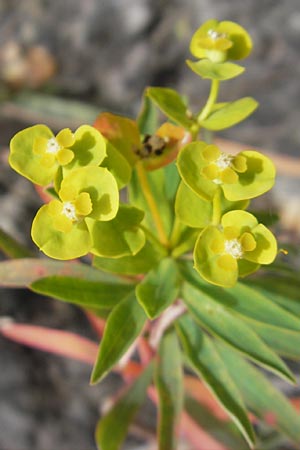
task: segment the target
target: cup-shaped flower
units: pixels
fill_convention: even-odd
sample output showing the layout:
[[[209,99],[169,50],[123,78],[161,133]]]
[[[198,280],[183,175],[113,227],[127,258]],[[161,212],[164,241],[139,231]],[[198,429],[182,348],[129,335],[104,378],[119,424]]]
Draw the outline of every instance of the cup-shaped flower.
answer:
[[[249,199],[256,197],[268,191],[273,186],[275,179],[275,168],[273,162],[267,157],[257,151],[249,150],[242,151],[236,155],[232,155],[221,152],[219,148],[215,145],[202,142],[196,142],[187,145],[181,150],[177,161],[178,169],[183,180],[194,192],[206,200],[212,200],[218,188],[222,188],[225,198],[231,201],[237,201]]]
[[[194,34],[191,39],[190,48],[191,53],[198,59],[206,58],[214,62],[222,62],[228,60],[239,60],[248,56],[252,48],[252,41],[249,35],[243,27],[231,21],[226,21],[218,22],[215,18],[204,23]]]
[[[257,270],[261,264],[271,264],[277,255],[277,244],[274,235],[263,224],[259,224],[254,215],[242,210],[235,210],[227,213],[222,217],[220,226],[208,226],[200,234],[195,246],[194,253],[194,261],[196,269],[204,279],[211,283],[226,287],[233,287],[239,276],[243,277]]]
[[[107,169],[94,166],[87,166],[72,171],[62,180],[58,198],[41,207],[34,219],[31,232],[32,238],[41,251],[50,257],[63,260],[76,258],[86,254],[93,248],[93,241],[86,220],[90,223],[94,221],[109,221],[116,216],[119,204],[119,196],[117,184],[113,176]]]
[[[106,155],[106,147],[105,140],[99,132],[89,125],[84,125],[80,127],[73,133],[68,128],[61,130],[55,137],[51,130],[45,125],[35,125],[19,132],[11,139],[9,162],[13,169],[36,184],[43,186],[50,184],[55,178],[59,169],[69,170],[87,165],[98,165],[102,162]]]

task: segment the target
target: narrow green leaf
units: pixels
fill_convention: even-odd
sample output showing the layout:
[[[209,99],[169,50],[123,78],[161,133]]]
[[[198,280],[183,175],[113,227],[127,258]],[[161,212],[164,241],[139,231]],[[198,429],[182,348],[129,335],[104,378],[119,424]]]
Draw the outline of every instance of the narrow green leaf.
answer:
[[[148,386],[150,384],[153,372],[153,366],[151,363],[138,378],[130,385],[105,416],[101,418],[97,425],[96,432],[96,442],[99,450],[118,450],[125,439],[128,429],[138,410],[145,400]]]
[[[278,355],[269,348],[253,330],[231,312],[229,308],[217,302],[212,298],[194,287],[186,283],[183,288],[183,297],[190,311],[197,321],[209,331],[239,351],[243,353],[260,365],[274,372],[285,379],[294,383],[295,379],[293,375],[284,362],[280,359]]]
[[[235,352],[220,343],[217,343],[220,354],[227,368],[240,391],[244,399],[246,404],[254,413],[254,414],[262,419],[266,419],[271,414],[276,426],[296,443],[300,443],[300,418],[299,414],[281,392],[278,391],[265,377],[262,373],[247,362]]]
[[[254,443],[254,433],[250,422],[242,399],[239,392],[234,383],[216,349],[213,342],[187,314],[177,322],[177,327],[188,362],[195,371],[202,379],[234,421],[251,447]]]
[[[146,93],[152,100],[167,116],[178,124],[188,129],[192,126],[194,122],[189,116],[187,107],[179,94],[175,90],[168,88],[155,87],[151,87],[146,90]]]
[[[160,315],[164,310],[176,300],[179,290],[179,283],[177,267],[173,259],[165,258],[159,264],[159,265],[150,271],[136,288],[136,297],[150,319],[154,319]]]
[[[300,323],[299,319],[289,312],[279,306],[261,292],[256,289],[255,286],[251,287],[242,283],[238,283],[232,288],[226,289],[208,284],[202,279],[199,276],[190,263],[180,263],[181,271],[186,280],[215,300],[238,314],[260,322],[294,331],[300,331]]]
[[[293,313],[299,318],[300,316],[300,298],[299,294],[300,290],[300,281],[292,277],[283,277],[271,275],[266,275],[261,278],[255,279],[257,278],[252,279],[251,282],[255,287],[257,289],[266,296],[272,301],[275,302],[285,309]]]
[[[249,446],[243,438],[239,431],[232,422],[227,422],[218,418],[213,414],[204,406],[190,396],[186,396],[185,401],[185,409],[188,414],[199,427],[200,429],[204,429],[207,433],[222,444],[222,449],[231,450],[249,450]]]
[[[26,115],[26,117],[30,118],[30,122],[34,123],[39,118],[43,117],[44,123],[54,123],[56,128],[60,129],[66,127],[76,128],[84,123],[92,123],[99,113],[99,107],[89,103],[66,98],[65,96],[61,97],[53,95],[39,93],[32,91],[22,91],[9,100],[14,110],[16,107]]]
[[[293,331],[278,327],[264,324],[255,320],[247,319],[247,322],[256,333],[273,349],[279,354],[287,358],[298,360],[300,359],[300,332]]]
[[[66,302],[80,305],[87,308],[111,309],[133,290],[133,285],[128,283],[121,284],[101,282],[87,280],[71,277],[52,276],[50,277],[42,278],[32,283],[29,287],[35,292],[52,297]]]
[[[95,365],[91,377],[91,383],[94,384],[100,381],[119,360],[124,355],[131,345],[140,334],[145,324],[147,317],[133,294],[132,294],[125,298],[113,309],[108,318],[100,345]]]
[[[105,271],[119,274],[130,275],[136,275],[145,273],[152,269],[158,262],[160,258],[160,256],[154,249],[152,245],[147,241],[145,245],[136,255],[121,257],[116,259],[97,257],[94,258],[93,263],[94,266]]]
[[[176,431],[180,415],[183,405],[183,383],[182,360],[181,352],[175,331],[172,330],[166,333],[162,338],[159,349],[159,359],[156,368],[156,377],[155,381],[158,392],[159,399],[158,436],[158,450],[176,450]]]
[[[239,65],[234,63],[228,62],[219,63],[211,61],[207,59],[202,59],[202,60],[195,62],[188,60],[186,61],[188,66],[198,75],[205,79],[222,80],[227,80],[236,77],[244,72],[245,68]]]
[[[23,259],[19,259],[0,262],[0,285],[6,287],[16,287],[20,288],[27,287],[33,282],[38,279],[53,275],[70,276],[77,278],[97,281],[116,282],[120,282],[120,279],[115,276],[104,273],[86,264],[74,262],[64,262],[47,259],[25,258]]]
[[[201,126],[207,129],[212,130],[220,130],[231,127],[244,120],[258,107],[258,103],[254,99],[250,97],[246,97],[236,101],[228,103],[222,108],[214,112],[206,119],[201,122]]]
[[[145,135],[147,134],[151,135],[154,134],[158,126],[158,111],[150,97],[148,97],[146,91],[144,91],[142,106],[137,118],[137,123],[141,134]]]
[[[9,257],[12,258],[21,258],[32,257],[33,255],[31,251],[26,247],[11,236],[7,233],[1,228],[0,229],[0,250]]]

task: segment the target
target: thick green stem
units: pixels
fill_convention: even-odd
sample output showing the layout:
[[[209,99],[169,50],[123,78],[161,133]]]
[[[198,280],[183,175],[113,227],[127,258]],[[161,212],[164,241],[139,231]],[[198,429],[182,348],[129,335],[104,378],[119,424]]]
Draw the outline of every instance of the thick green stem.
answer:
[[[218,94],[219,90],[220,81],[218,80],[212,80],[211,87],[208,99],[204,107],[201,111],[198,116],[198,122],[199,124],[208,117],[217,99]]]
[[[157,230],[160,242],[166,247],[170,246],[169,245],[168,238],[166,234],[162,220],[154,198],[151,189],[147,176],[147,174],[141,162],[136,165],[137,173],[142,191],[148,204],[155,226]]]

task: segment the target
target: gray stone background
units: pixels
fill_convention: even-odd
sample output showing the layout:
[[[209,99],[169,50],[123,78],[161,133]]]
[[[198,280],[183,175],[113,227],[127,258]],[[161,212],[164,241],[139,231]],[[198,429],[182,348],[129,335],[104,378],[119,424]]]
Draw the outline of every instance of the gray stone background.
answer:
[[[79,124],[103,109],[135,116],[139,109],[142,92],[147,85],[171,86],[189,97],[192,108],[198,109],[205,101],[209,87],[187,68],[184,61],[189,57],[188,44],[192,34],[202,22],[210,18],[236,21],[246,28],[253,37],[254,51],[244,63],[248,71],[240,77],[224,83],[220,100],[231,100],[250,95],[257,99],[261,105],[258,111],[244,123],[221,133],[221,137],[272,150],[281,155],[298,156],[300,151],[300,0],[277,1],[273,0],[40,0],[0,0],[0,133],[1,163],[0,184],[1,226],[24,242],[29,242],[30,223],[40,202],[31,185],[9,169],[6,162],[8,143],[13,134],[26,126],[42,121],[56,129],[69,125]],[[93,432],[102,401],[111,393],[112,383],[106,380],[100,387],[90,388],[88,384],[90,370],[84,365],[15,345],[0,338],[0,450],[94,450]],[[75,308],[25,292],[1,290],[0,315],[12,316],[17,320],[71,330],[94,338],[83,315]],[[290,177],[281,175],[270,200],[286,213],[289,220],[287,229],[290,236],[299,242],[299,176],[295,174]],[[132,441],[127,448],[135,446]]]

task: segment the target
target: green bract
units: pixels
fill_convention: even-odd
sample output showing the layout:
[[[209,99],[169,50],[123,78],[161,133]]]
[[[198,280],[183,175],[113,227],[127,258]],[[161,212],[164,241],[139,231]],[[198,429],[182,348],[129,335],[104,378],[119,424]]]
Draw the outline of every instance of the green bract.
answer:
[[[194,34],[191,40],[190,47],[190,51],[195,57],[201,59],[206,58],[214,62],[222,62],[226,60],[239,60],[248,56],[252,48],[252,42],[250,37],[244,28],[234,22],[226,21],[219,22],[213,19],[204,23]]]
[[[103,137],[97,130],[88,125],[82,125],[73,133],[68,129],[63,129],[55,136],[47,126],[43,125],[37,125],[25,129],[16,134],[12,139],[10,145],[10,150],[9,163],[16,171],[38,185],[45,186],[53,182],[61,166],[67,171],[76,168],[88,165],[99,165],[106,156],[106,145]]]
[[[221,219],[221,226],[209,226],[204,229],[200,235],[195,245],[194,256],[195,267],[204,279],[214,284],[226,287],[230,287],[234,286],[239,276],[243,277],[257,270],[261,264],[271,264],[277,255],[277,245],[276,240],[272,233],[263,225],[258,223],[257,219],[250,213],[240,210],[227,212]]]
[[[206,201],[192,190],[183,182],[181,182],[178,188],[176,197],[175,210],[177,217],[186,225],[193,228],[203,228],[211,224],[213,217],[213,202]],[[249,201],[245,200],[236,202],[232,202],[226,199],[222,193],[220,200],[220,209],[222,214],[235,209],[245,209],[248,205]]]
[[[139,227],[141,221],[143,220],[144,212],[134,207],[126,205],[120,205],[117,215],[113,220],[106,222],[87,219],[87,223],[93,239],[93,244],[92,253],[96,255],[104,257],[117,258],[123,257],[129,255],[134,255],[138,253],[145,244],[145,237],[144,233]]]
[[[70,172],[62,181],[59,193],[59,200],[55,199],[40,208],[32,224],[32,238],[38,247],[47,255],[53,258],[65,260],[82,256],[88,253],[93,248],[93,240],[89,229],[95,221],[108,221],[114,218],[118,212],[119,197],[117,184],[113,176],[104,168],[88,166]]]
[[[237,201],[249,199],[256,197],[266,192],[273,186],[275,179],[275,169],[274,165],[270,159],[258,152],[251,150],[241,152],[236,155],[231,155],[221,152],[219,148],[215,145],[202,142],[195,142],[185,146],[180,152],[177,163],[180,174],[184,182],[197,194],[206,200],[212,200],[217,190],[222,188],[225,198],[231,201]]]

